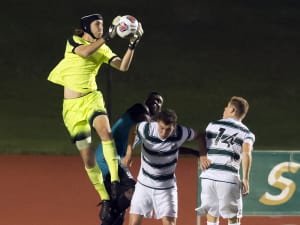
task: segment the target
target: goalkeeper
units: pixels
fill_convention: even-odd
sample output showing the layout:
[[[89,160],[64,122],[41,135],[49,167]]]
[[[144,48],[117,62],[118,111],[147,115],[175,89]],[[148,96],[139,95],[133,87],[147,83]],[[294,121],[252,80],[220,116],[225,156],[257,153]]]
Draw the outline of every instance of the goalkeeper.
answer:
[[[64,123],[71,137],[72,141],[78,149],[84,164],[86,171],[91,182],[102,200],[108,201],[112,198],[116,198],[119,180],[118,169],[118,163],[116,149],[109,122],[102,94],[98,89],[96,82],[96,76],[102,64],[105,63],[118,70],[124,72],[129,69],[136,47],[142,36],[143,31],[140,23],[137,33],[129,40],[129,46],[122,58],[116,55],[107,44],[116,34],[116,30],[120,16],[117,16],[113,21],[107,33],[103,34],[103,17],[99,14],[92,14],[80,18],[80,29],[75,29],[74,35],[67,40],[64,57],[54,68],[48,76],[48,80],[64,87],[63,112],[62,112]],[[95,150],[91,146],[91,130],[94,128],[102,142],[103,150],[103,154],[107,162],[111,177],[111,195],[109,195],[104,185],[101,172],[95,161]]]
[[[139,122],[149,120],[156,114],[161,111],[163,100],[162,96],[157,92],[151,92],[148,96],[144,103],[136,103],[125,112],[116,122],[112,127],[112,132],[115,142],[116,142],[117,152],[121,160],[125,156],[127,148],[128,139],[128,135],[131,128],[135,126]],[[100,215],[100,218],[107,218],[102,220],[102,225],[122,225],[123,223],[126,209],[129,207],[131,198],[134,190],[135,182],[128,168],[124,167],[119,164],[119,170],[120,184],[118,196],[116,200],[110,202],[102,201],[102,207],[106,204],[105,209],[111,209],[108,211],[101,210],[101,214],[108,214],[106,215]],[[96,159],[99,166],[102,172],[103,177],[105,181],[105,185],[109,191],[111,185],[109,172],[107,164],[104,157],[102,148],[104,147],[100,143],[96,151]]]

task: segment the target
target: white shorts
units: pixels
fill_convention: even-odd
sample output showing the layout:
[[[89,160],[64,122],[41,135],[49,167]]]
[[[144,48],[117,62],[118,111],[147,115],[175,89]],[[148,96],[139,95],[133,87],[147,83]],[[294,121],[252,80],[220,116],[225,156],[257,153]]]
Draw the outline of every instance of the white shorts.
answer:
[[[154,210],[154,219],[160,219],[164,217],[170,217],[177,218],[178,206],[178,195],[177,188],[175,188],[160,190],[154,189],[144,186],[137,181],[135,189],[131,203],[130,210],[130,214],[135,214],[142,215],[146,218],[151,218]]]
[[[237,184],[223,182],[206,179],[201,179],[201,206],[195,210],[202,214],[200,215],[204,215],[208,213],[212,216],[217,217],[221,216],[221,217],[226,219],[235,217],[240,218],[242,217],[242,201],[241,186],[239,183]]]

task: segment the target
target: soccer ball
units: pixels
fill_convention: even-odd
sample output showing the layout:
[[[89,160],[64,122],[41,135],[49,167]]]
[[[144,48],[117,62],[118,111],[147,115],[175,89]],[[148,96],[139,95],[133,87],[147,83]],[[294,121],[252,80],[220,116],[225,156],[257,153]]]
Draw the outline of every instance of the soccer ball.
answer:
[[[118,25],[116,30],[119,37],[124,38],[129,38],[133,36],[137,31],[139,23],[137,19],[134,17],[130,15],[126,15],[121,17]]]

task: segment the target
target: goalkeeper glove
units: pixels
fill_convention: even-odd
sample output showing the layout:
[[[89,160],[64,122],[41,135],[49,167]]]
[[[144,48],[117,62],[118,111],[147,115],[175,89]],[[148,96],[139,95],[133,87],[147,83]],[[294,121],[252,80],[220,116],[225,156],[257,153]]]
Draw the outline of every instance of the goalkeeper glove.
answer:
[[[136,33],[130,38],[129,45],[128,47],[133,50],[134,49],[135,49],[139,42],[144,32],[142,26],[140,22]]]
[[[121,16],[117,15],[119,16],[117,16],[113,19],[112,24],[111,24],[107,33],[103,35],[103,39],[107,42],[111,39],[113,39],[116,35],[116,30],[119,24],[119,23]]]

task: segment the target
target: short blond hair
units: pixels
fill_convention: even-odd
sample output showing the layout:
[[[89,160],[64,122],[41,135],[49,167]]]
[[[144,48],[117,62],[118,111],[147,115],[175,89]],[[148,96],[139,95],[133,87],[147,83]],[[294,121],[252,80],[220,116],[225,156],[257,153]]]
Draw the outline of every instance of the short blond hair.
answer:
[[[247,114],[249,109],[249,105],[247,100],[242,97],[236,96],[232,96],[229,102],[230,106],[231,104],[236,110],[236,116],[241,119],[244,119]]]

